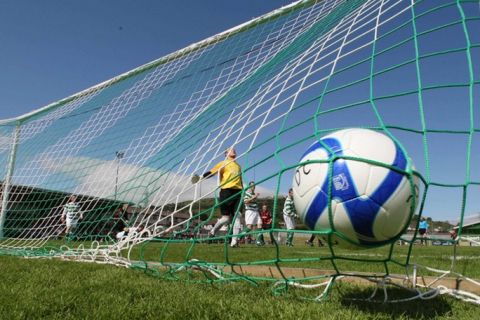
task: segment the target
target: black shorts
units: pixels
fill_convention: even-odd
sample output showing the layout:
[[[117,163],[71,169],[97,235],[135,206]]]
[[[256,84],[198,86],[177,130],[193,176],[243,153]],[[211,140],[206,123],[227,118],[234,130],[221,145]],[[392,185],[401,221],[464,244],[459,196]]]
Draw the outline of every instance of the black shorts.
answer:
[[[426,234],[426,229],[422,229],[424,228],[420,229],[419,230],[419,234],[422,235]]]
[[[272,225],[270,224],[262,224],[262,229],[264,230],[268,230],[272,228]]]
[[[236,211],[239,207],[241,198],[242,190],[240,189],[232,189],[228,188],[230,189],[221,189],[220,192],[219,196],[220,206],[220,210],[222,215],[234,216]]]

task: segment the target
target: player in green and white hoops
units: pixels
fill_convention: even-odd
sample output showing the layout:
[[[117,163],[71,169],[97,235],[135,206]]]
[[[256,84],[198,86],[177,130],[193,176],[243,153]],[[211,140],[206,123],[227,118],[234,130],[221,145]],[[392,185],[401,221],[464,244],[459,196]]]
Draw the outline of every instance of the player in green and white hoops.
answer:
[[[256,228],[261,231],[262,227],[262,222],[259,214],[259,210],[257,200],[258,196],[259,198],[259,193],[255,193],[255,184],[252,180],[249,184],[249,189],[245,193],[244,197],[245,211],[245,223],[247,227],[247,232],[251,230],[256,230]],[[255,241],[250,237],[248,237],[251,242]],[[261,243],[257,241],[257,245],[261,245]]]
[[[83,214],[79,211],[80,207],[76,202],[76,195],[70,195],[68,203],[64,205],[64,207],[61,219],[62,223],[66,223],[66,238],[70,238],[72,233],[76,228],[79,220],[83,219]]]
[[[294,204],[293,193],[293,189],[290,188],[289,191],[288,195],[285,201],[283,211],[284,221],[286,225],[287,230],[291,230],[295,229],[296,225],[295,217],[296,218],[297,217],[296,210]],[[288,233],[287,238],[286,245],[289,246],[293,246],[293,240],[294,234],[292,233]]]

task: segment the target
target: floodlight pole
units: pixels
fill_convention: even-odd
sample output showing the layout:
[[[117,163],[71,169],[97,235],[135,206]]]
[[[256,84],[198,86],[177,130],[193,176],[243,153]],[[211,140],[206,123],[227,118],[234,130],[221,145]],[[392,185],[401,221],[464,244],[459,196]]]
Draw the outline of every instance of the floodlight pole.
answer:
[[[115,186],[115,190],[114,199],[117,200],[118,186],[119,171],[120,163],[121,159],[124,157],[125,153],[124,151],[116,151],[115,153],[117,162],[116,173]]]
[[[4,239],[4,225],[6,217],[9,196],[11,185],[11,178],[13,174],[16,156],[18,144],[18,140],[20,131],[20,123],[18,120],[13,136],[13,141],[12,146],[9,157],[8,162],[7,172],[4,180],[3,187],[1,203],[0,218],[0,239]]]

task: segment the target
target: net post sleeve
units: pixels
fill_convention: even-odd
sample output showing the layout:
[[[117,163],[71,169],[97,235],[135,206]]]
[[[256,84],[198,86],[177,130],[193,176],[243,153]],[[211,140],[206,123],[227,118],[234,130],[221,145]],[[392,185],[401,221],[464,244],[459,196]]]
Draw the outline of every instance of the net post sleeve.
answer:
[[[17,149],[20,130],[20,123],[17,124],[14,131],[13,137],[12,146],[9,157],[7,171],[4,181],[3,188],[1,203],[0,218],[0,239],[4,239],[4,225],[7,211],[8,201],[11,184],[11,178],[13,174]]]

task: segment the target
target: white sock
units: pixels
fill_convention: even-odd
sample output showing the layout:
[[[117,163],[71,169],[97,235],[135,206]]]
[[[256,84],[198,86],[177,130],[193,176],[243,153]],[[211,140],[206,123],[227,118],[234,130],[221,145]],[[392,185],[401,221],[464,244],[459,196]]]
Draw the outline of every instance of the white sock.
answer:
[[[223,226],[229,223],[230,221],[230,216],[222,216],[216,223],[210,233],[211,235],[215,235],[218,230],[219,229]]]
[[[237,218],[234,224],[233,229],[233,235],[238,235],[240,233],[242,225],[241,227],[241,225],[240,218]]]
[[[234,224],[233,229],[232,236],[233,234],[232,241],[232,245],[236,245],[237,243],[238,237],[236,237],[240,232],[241,227],[241,223],[239,218],[237,217]]]

